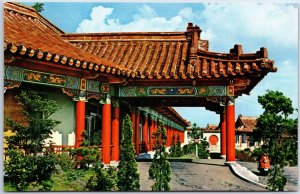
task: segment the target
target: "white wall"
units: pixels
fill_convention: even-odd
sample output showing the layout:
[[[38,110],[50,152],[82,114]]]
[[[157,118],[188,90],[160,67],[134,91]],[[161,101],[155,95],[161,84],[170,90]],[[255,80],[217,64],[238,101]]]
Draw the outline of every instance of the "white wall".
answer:
[[[203,133],[203,138],[207,138],[205,139],[210,143],[209,141],[209,137],[212,135],[214,135],[218,137],[218,141],[216,145],[212,145],[210,144],[209,149],[211,153],[220,153],[221,140],[220,133]]]

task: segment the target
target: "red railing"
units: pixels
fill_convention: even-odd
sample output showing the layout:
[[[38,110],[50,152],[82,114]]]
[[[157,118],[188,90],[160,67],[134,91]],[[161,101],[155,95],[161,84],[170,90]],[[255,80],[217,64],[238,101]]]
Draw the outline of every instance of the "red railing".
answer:
[[[64,153],[68,153],[70,149],[83,148],[93,148],[98,147],[99,152],[101,152],[102,146],[82,146],[76,147],[76,146],[60,145],[51,145],[50,147],[51,151],[57,154]]]

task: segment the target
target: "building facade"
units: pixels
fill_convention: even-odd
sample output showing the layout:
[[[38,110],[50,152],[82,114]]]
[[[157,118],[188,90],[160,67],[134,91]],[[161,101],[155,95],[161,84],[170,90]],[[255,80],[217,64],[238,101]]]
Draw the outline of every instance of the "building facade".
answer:
[[[178,135],[184,142],[184,130],[190,124],[178,114],[171,106],[181,106],[202,107],[220,114],[221,132],[221,150],[228,162],[235,161],[235,112],[234,101],[238,96],[249,93],[254,86],[270,72],[275,72],[274,62],[268,58],[267,49],[262,47],[255,53],[248,53],[244,54],[241,45],[236,45],[227,53],[216,53],[208,50],[208,41],[201,39],[201,29],[189,22],[186,32],[156,32],[106,33],[65,33],[50,22],[30,7],[15,3],[4,3],[4,60],[5,116],[13,118],[17,121],[24,122],[24,117],[20,114],[14,114],[16,110],[20,110],[14,98],[21,90],[34,90],[58,101],[63,108],[52,117],[63,120],[58,129],[57,139],[61,139],[61,144],[79,146],[83,140],[81,135],[83,131],[96,133],[88,138],[100,138],[100,144],[103,162],[108,163],[112,160],[119,160],[120,123],[122,116],[126,113],[131,115],[133,125],[136,153],[145,152],[152,149],[150,134],[157,129],[157,125],[162,125],[167,129],[168,147],[173,134]]]

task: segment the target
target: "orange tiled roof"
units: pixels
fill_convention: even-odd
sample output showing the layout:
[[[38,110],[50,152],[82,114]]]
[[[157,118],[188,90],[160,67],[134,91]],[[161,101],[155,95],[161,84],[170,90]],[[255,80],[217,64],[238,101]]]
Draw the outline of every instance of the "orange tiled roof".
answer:
[[[207,124],[207,127],[206,128],[202,128],[203,132],[210,133],[216,133],[220,132],[220,129],[218,125],[214,124]]]
[[[255,117],[250,117],[239,115],[239,116],[236,122],[236,131],[239,132],[253,132],[254,128],[255,129],[257,121],[257,118]]]
[[[168,32],[156,33],[152,32],[142,33],[98,33],[76,34],[66,34],[61,36],[79,48],[87,52],[110,61],[119,67],[131,70],[131,74],[129,73],[118,71],[118,74],[145,79],[175,79],[216,78],[256,73],[262,71],[276,71],[272,60],[267,59],[267,52],[264,47],[255,53],[249,54],[243,54],[241,46],[236,44],[230,53],[217,53],[208,51],[208,41],[199,39],[196,35],[197,42],[197,46],[193,47],[192,38],[188,28],[187,32]],[[192,30],[196,30],[200,27],[194,26]]]
[[[8,51],[12,53],[16,53],[28,57],[32,57],[61,64],[97,70],[110,68],[114,66],[114,64],[110,62],[83,51],[61,38],[62,31],[60,30],[44,18],[32,8],[16,3],[4,3],[4,51]]]
[[[264,47],[255,53],[244,54],[240,45],[236,45],[229,53],[217,53],[208,51],[208,41],[200,38],[201,31],[199,27],[189,23],[186,32],[171,32],[121,33],[98,33],[76,34],[65,34],[30,7],[14,3],[4,3],[4,51],[36,58],[79,68],[111,74],[139,79],[203,79],[232,77],[242,75],[260,74],[263,75],[267,73],[276,71],[272,60],[268,59],[267,51]]]

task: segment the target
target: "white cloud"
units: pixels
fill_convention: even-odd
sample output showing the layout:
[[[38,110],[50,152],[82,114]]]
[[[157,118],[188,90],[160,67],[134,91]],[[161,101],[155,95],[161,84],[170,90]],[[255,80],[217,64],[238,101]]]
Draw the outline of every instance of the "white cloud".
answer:
[[[108,25],[115,25],[116,21],[109,21],[109,23],[105,23],[107,22],[107,17],[112,14],[113,10],[113,8],[106,8],[102,6],[98,6],[93,8],[91,13],[90,16],[92,18],[88,19],[85,19],[81,22],[77,28],[76,32],[96,32],[103,31],[106,27]]]
[[[137,10],[139,11],[138,14],[134,15],[133,19],[134,17],[134,19],[143,18],[150,18],[157,17],[158,15],[155,10],[151,7],[147,5],[143,5],[142,7]]]
[[[260,4],[256,3],[234,3],[230,4],[205,4],[205,8],[202,17],[206,20],[203,25],[204,32],[209,31],[211,44],[214,49],[220,49],[219,45],[221,41],[225,47],[221,47],[227,51],[232,47],[234,43],[247,43],[249,46],[249,39],[257,43],[261,42],[280,47],[297,47],[298,29],[298,9],[292,5],[269,3]],[[255,51],[256,48],[250,48],[251,52]],[[212,32],[215,35],[211,35]]]
[[[196,14],[191,8],[184,8],[172,17],[168,19],[165,17],[159,16],[153,8],[147,5],[143,5],[142,7],[138,9],[138,13],[133,16],[131,21],[127,23],[121,24],[118,18],[109,18],[113,12],[113,8],[106,8],[102,6],[94,7],[90,15],[90,19],[84,19],[78,26],[76,32],[82,33],[85,32],[135,32],[133,31],[142,32],[151,32],[178,31],[185,31],[187,26],[188,22],[195,18]]]

